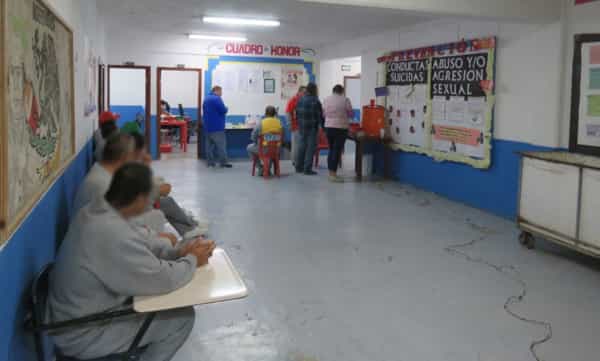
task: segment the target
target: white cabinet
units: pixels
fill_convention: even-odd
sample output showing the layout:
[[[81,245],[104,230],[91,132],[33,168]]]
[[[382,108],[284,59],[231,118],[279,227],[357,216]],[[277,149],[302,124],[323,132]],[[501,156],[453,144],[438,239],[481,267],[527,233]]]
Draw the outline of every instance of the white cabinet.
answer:
[[[582,184],[581,210],[580,219],[580,239],[584,242],[596,247],[600,248],[600,170],[583,169]]]
[[[519,226],[524,232],[521,236],[521,242],[529,246],[533,246],[533,234],[539,235],[547,239],[591,255],[600,256],[600,158],[585,156],[563,152],[530,152],[522,154],[521,179],[520,187],[518,221]]]
[[[549,230],[574,238],[576,237],[577,197],[579,182],[579,168],[574,166],[548,162],[536,159],[526,158],[523,161],[521,190],[520,217],[534,224],[541,225]]]

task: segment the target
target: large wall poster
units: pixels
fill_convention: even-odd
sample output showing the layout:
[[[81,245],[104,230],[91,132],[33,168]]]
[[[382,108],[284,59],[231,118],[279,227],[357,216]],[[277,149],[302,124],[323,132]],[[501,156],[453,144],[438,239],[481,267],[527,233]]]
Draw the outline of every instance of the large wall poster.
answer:
[[[393,148],[405,151],[423,153],[438,159],[465,163],[477,168],[489,168],[491,161],[491,146],[493,115],[495,100],[494,90],[496,38],[485,38],[404,51],[396,51],[385,55],[377,60],[385,67],[385,84],[390,92],[385,102],[389,115],[389,132],[394,142]]]
[[[600,156],[600,34],[580,34],[575,36],[575,41],[572,88],[570,142],[569,151]]]
[[[17,227],[28,212],[72,158],[75,152],[74,96],[73,83],[73,33],[52,11],[45,3],[39,0],[0,0],[2,33],[1,38],[1,79],[7,86],[1,95],[0,122],[3,126],[0,135],[1,154],[0,163],[1,192],[0,203],[0,221],[6,225],[0,232],[0,242],[6,239]]]

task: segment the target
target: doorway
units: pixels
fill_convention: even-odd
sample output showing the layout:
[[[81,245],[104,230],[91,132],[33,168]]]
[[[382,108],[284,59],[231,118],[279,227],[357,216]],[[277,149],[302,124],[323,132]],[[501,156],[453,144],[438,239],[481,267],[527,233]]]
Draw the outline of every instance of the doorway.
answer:
[[[354,116],[352,121],[359,123],[361,116],[361,78],[359,74],[354,76],[344,76],[344,86],[347,98],[349,98],[354,110]]]
[[[158,146],[158,158],[164,151],[175,152],[187,151],[191,154],[193,150],[187,150],[188,146],[195,141],[197,145],[197,157],[200,158],[200,150],[202,149],[201,122],[202,88],[202,69],[196,68],[187,68],[157,67],[157,87],[156,110],[157,117],[155,142]],[[187,131],[183,132],[180,126],[175,128],[170,124],[179,124],[185,121]],[[174,141],[180,145],[170,144]],[[184,133],[188,133],[184,140]]]
[[[108,65],[108,109],[121,115],[117,123],[120,128],[129,122],[136,122],[148,141],[151,139],[151,128],[150,124],[151,106],[151,66],[123,65]]]

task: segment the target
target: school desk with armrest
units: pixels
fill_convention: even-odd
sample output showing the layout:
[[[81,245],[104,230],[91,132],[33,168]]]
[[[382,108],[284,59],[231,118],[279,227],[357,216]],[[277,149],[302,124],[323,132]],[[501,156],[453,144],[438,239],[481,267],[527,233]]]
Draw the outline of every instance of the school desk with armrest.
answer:
[[[222,302],[246,297],[248,293],[247,288],[224,250],[220,249],[215,249],[208,265],[198,268],[193,278],[188,284],[177,290],[164,295],[136,297],[124,304],[122,309],[95,314],[80,318],[47,324],[44,323],[49,277],[53,264],[47,265],[38,275],[32,284],[31,313],[26,320],[25,327],[34,334],[35,344],[38,361],[45,361],[45,351],[43,339],[43,335],[47,332],[79,327],[100,321],[117,319],[135,314],[146,314],[145,319],[127,352],[105,356],[92,361],[134,361],[139,360],[146,347],[140,347],[140,342],[153,320],[157,312],[197,305]],[[81,361],[60,354],[60,350],[56,350],[56,361]]]

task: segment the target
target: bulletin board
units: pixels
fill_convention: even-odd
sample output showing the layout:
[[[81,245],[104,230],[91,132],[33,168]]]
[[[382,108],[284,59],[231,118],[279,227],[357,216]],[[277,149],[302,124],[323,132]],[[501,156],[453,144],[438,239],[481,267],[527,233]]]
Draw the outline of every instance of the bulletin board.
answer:
[[[495,68],[496,38],[465,40],[459,42],[409,50],[390,52],[377,60],[383,68],[385,86],[389,89],[386,99],[386,107],[388,111],[388,130],[393,142],[394,149],[425,154],[439,161],[452,161],[468,164],[476,168],[485,169],[491,166],[491,145],[495,99]]]
[[[0,82],[3,86],[0,92],[0,243],[7,239],[17,228],[26,215],[74,156],[75,152],[73,32],[53,11],[43,0],[0,0]]]
[[[572,87],[570,141],[569,150],[573,152],[599,156],[600,152],[600,34],[582,34],[575,36],[575,42]]]
[[[218,85],[223,88],[223,100],[229,109],[228,120],[237,117],[241,120],[248,116],[255,119],[263,116],[266,106],[271,105],[278,108],[279,114],[283,116],[288,101],[297,93],[299,86],[306,85],[309,81],[314,81],[313,66],[312,62],[296,59],[260,58],[224,56],[220,56],[209,59],[206,75],[205,92],[209,93],[213,86]]]

